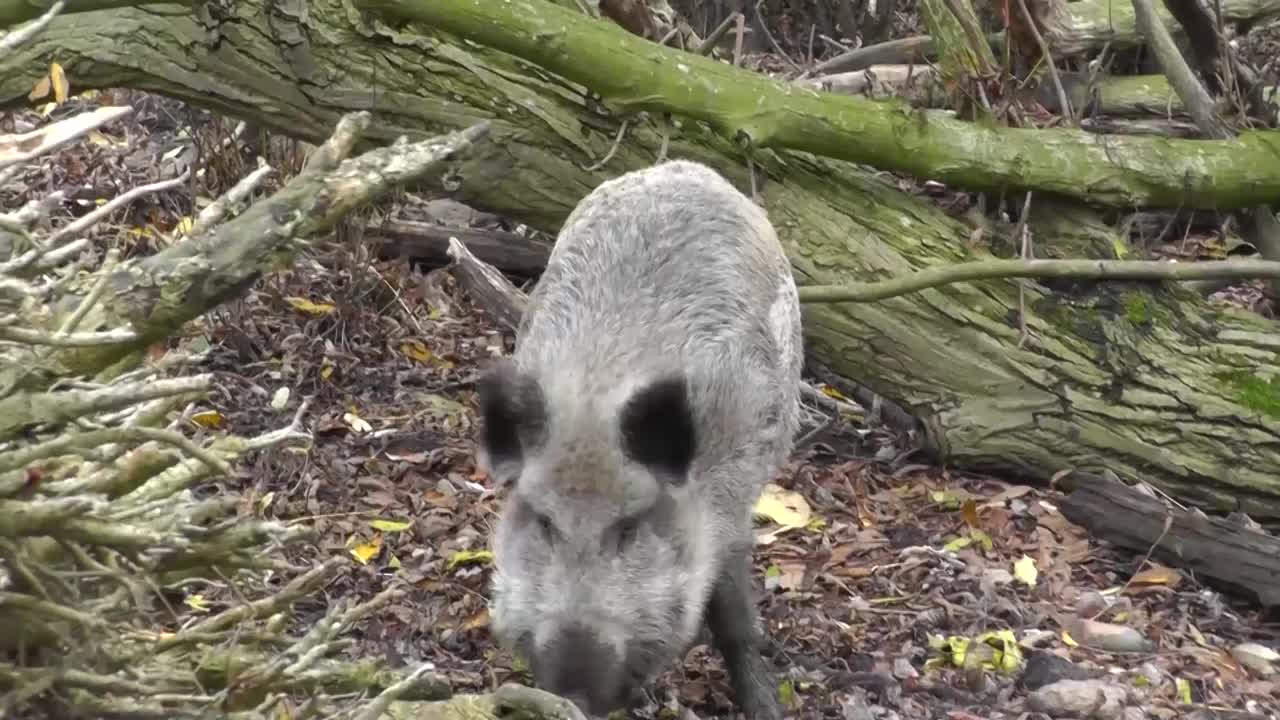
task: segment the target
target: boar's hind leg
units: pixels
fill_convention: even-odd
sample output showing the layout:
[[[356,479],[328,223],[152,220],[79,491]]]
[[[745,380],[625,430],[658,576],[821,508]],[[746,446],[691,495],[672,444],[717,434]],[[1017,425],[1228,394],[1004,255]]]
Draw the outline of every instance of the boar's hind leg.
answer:
[[[760,652],[760,639],[756,631],[757,612],[751,597],[749,566],[749,543],[728,554],[713,588],[708,608],[707,623],[710,628],[715,646],[723,656],[734,690],[738,706],[748,720],[782,720],[782,711],[777,696],[777,687],[773,675]]]

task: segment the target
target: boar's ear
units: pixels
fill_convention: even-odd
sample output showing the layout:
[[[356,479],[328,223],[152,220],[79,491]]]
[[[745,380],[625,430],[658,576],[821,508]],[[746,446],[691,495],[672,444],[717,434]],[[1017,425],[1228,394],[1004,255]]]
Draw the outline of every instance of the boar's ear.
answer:
[[[685,378],[677,374],[658,379],[640,388],[624,403],[620,416],[624,453],[633,460],[661,472],[677,484],[684,482],[696,451],[696,429]]]
[[[508,358],[497,361],[476,383],[482,422],[479,447],[480,466],[501,486],[514,481],[520,474],[528,454],[544,441],[547,421],[545,401],[540,387],[532,377],[520,373]]]

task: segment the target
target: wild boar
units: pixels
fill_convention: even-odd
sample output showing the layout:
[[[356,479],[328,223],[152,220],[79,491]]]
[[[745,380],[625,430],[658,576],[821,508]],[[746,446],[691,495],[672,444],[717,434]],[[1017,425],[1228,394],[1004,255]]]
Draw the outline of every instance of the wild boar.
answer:
[[[598,716],[630,704],[639,690],[696,642],[704,621],[727,665],[739,707],[751,720],[772,720],[782,716],[773,675],[759,651],[758,614],[752,601],[749,570],[752,509],[763,487],[787,461],[798,426],[802,355],[800,306],[790,266],[766,213],[715,171],[698,163],[675,159],[601,183],[567,217],[521,321],[512,357],[500,360],[477,384],[481,413],[478,463],[508,491],[493,538],[492,630],[500,643],[528,659],[537,686],[573,700],[586,713]]]

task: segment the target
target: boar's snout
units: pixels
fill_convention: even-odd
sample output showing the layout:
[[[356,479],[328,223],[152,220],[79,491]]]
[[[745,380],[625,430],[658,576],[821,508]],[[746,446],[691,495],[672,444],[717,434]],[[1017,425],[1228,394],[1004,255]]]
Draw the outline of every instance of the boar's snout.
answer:
[[[588,715],[603,716],[625,704],[633,691],[625,665],[625,658],[621,650],[590,627],[578,624],[564,628],[549,638],[533,654],[531,665],[536,684],[543,689],[571,700]]]

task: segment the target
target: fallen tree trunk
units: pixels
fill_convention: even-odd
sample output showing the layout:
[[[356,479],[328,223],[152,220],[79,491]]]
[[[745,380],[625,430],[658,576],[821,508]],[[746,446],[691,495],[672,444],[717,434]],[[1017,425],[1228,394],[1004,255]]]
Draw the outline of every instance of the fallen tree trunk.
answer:
[[[1109,43],[1114,48],[1132,47],[1144,43],[1137,26],[1135,11],[1130,3],[1105,0],[1027,0],[1029,5],[1055,57],[1060,58],[1100,49]],[[1221,0],[1219,7],[1224,21],[1228,23],[1256,21],[1280,15],[1280,0]],[[1167,9],[1160,5],[1156,10],[1161,23],[1173,33],[1182,33],[1181,27]]]
[[[1086,528],[1095,536],[1139,553],[1151,551],[1154,557],[1170,564],[1189,569],[1204,577],[1224,583],[1234,591],[1250,596],[1265,607],[1280,606],[1280,539],[1231,519],[1208,518],[1202,514],[1175,508],[1153,496],[1104,477],[1074,472],[1065,481],[1073,488],[1058,504],[1064,517],[1076,524]]]
[[[1242,311],[1211,306],[1190,292],[1143,283],[1026,285],[1026,342],[1019,343],[1018,280],[962,283],[873,303],[807,304],[805,322],[808,349],[831,368],[898,402],[922,419],[929,444],[945,462],[968,468],[1013,471],[1046,480],[1060,469],[1111,470],[1126,480],[1144,479],[1192,502],[1280,518],[1280,379],[1280,334],[1275,323]],[[60,17],[29,47],[0,60],[0,101],[20,102],[54,57],[67,68],[75,87],[141,86],[243,117],[315,143],[348,107],[371,108],[375,117],[366,135],[390,140],[401,132],[454,130],[490,117],[492,139],[448,174],[458,200],[554,232],[578,199],[604,179],[651,163],[665,142],[659,125],[635,118],[602,169],[589,169],[614,149],[620,123],[603,115],[579,87],[512,55],[438,34],[415,39],[412,29],[360,24],[335,0],[316,0],[305,20],[267,14],[259,2],[239,2],[221,19],[217,48],[190,41],[207,36],[197,18],[122,10]],[[852,164],[800,152],[754,149],[757,189],[792,257],[798,283],[810,285],[876,279],[982,257],[969,240],[970,230],[924,200],[908,196]],[[707,162],[744,190],[752,185],[738,146],[712,128],[686,120],[670,132],[668,155]],[[637,68],[616,58],[611,72],[636,72]],[[266,37],[292,52],[262,51]],[[611,41],[626,42],[632,37],[618,30]]]
[[[619,112],[662,111],[702,121],[739,143],[752,147],[805,151],[944,182],[969,191],[1043,190],[1092,202],[1115,205],[1148,204],[1194,207],[1239,208],[1280,199],[1280,132],[1248,131],[1229,141],[1174,141],[1144,136],[1112,137],[1102,144],[1097,137],[1078,130],[1007,128],[961,121],[936,112],[905,112],[895,103],[872,102],[862,98],[796,91],[794,86],[692,54],[674,52],[639,39],[609,23],[585,21],[581,15],[540,0],[512,0],[502,3],[475,3],[464,0],[357,0],[357,5],[418,22],[511,53],[591,88]]]
[[[415,221],[389,220],[369,229],[370,237],[379,244],[379,252],[382,257],[410,257],[416,260],[434,265],[444,265],[450,262],[450,238],[455,237],[464,242],[479,258],[505,272],[526,277],[537,276],[544,268],[551,249],[539,242],[516,233],[497,230],[462,228]]]

